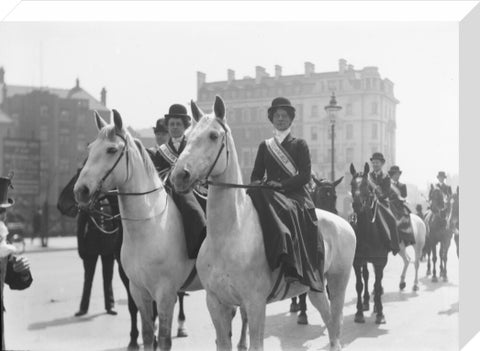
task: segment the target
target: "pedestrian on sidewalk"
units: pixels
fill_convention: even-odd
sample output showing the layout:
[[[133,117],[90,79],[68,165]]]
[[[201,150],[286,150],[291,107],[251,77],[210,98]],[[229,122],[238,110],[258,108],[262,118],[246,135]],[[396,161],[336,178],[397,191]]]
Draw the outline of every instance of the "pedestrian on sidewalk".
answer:
[[[112,212],[109,204],[106,198],[98,200],[94,207],[95,211],[91,213],[81,210],[78,215],[77,228],[78,250],[80,258],[83,260],[84,270],[84,278],[83,291],[79,310],[74,316],[83,316],[88,312],[92,286],[96,265],[99,256],[101,257],[103,278],[104,302],[107,313],[111,315],[116,315],[117,313],[114,309],[114,298],[112,285],[114,265],[114,255],[116,243],[118,239],[118,233],[115,229],[115,222],[109,218]]]

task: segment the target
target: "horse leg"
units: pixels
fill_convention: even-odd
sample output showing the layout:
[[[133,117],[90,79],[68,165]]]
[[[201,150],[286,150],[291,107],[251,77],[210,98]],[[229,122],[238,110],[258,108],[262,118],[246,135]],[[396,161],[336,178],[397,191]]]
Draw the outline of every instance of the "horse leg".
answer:
[[[358,264],[354,264],[354,268],[356,279],[357,304],[357,311],[355,315],[354,321],[357,323],[365,323],[365,320],[363,312],[364,311],[364,307],[362,303],[362,292],[363,288],[362,275],[362,265]]]
[[[232,351],[231,332],[231,327],[233,316],[235,313],[235,309],[234,307],[223,304],[216,296],[211,293],[207,292],[207,306],[216,331],[216,341],[217,351]]]
[[[419,290],[418,283],[418,272],[420,264],[422,253],[422,247],[424,243],[419,240],[418,240],[415,245],[414,247],[415,251],[415,260],[414,264],[415,270],[415,275],[413,287],[413,291],[417,291]]]
[[[171,332],[173,317],[174,308],[177,296],[175,290],[162,287],[162,290],[157,293],[156,299],[157,303],[158,319],[159,326],[158,327],[158,346],[161,351],[167,351],[171,350],[172,345],[171,336]]]
[[[128,346],[128,350],[138,350],[139,348],[138,341],[137,341],[139,333],[137,326],[137,315],[138,309],[134,301],[130,291],[128,278],[125,273],[122,266],[120,261],[118,259],[118,268],[120,277],[125,288],[127,292],[128,300],[128,308],[131,322],[130,341]]]
[[[404,264],[403,269],[401,274],[399,286],[400,290],[404,290],[406,286],[405,277],[406,279],[406,273],[410,262],[410,258],[407,253],[405,245],[402,241],[400,244],[400,249],[399,254],[402,259]]]
[[[436,244],[432,246],[432,255],[433,269],[432,282],[436,283],[438,280],[436,273],[436,269],[437,255]]]
[[[177,337],[186,337],[189,335],[188,334],[184,325],[185,323],[184,304],[184,299],[185,293],[181,292],[178,293],[179,303],[179,307],[178,324]]]
[[[457,258],[459,258],[459,235],[457,231],[454,236],[455,244],[456,244],[456,248]]]
[[[247,349],[247,335],[248,321],[247,314],[244,308],[240,307],[241,318],[242,320],[241,336],[239,342],[237,346],[238,351],[246,351]]]
[[[376,315],[375,324],[382,324],[386,323],[384,314],[383,313],[383,306],[381,300],[381,296],[383,293],[382,282],[383,276],[383,272],[386,262],[384,263],[378,263],[374,264],[375,275],[374,292],[374,300]]]
[[[363,307],[363,311],[368,311],[369,309],[370,294],[368,290],[369,273],[368,268],[368,264],[366,263],[361,267],[363,280],[364,282],[364,288]]]
[[[299,304],[297,302],[297,297],[295,297],[291,298],[290,312],[293,313],[295,313],[299,311],[300,309]]]
[[[299,295],[299,301],[300,313],[298,316],[297,320],[297,324],[303,325],[307,325],[308,323],[308,318],[306,312],[307,307],[306,306],[306,299],[307,293],[306,293]]]
[[[266,305],[265,301],[263,299],[255,297],[250,297],[246,304],[245,309],[247,313],[248,319],[248,326],[250,333],[250,351],[263,351],[263,344],[265,323]]]
[[[332,322],[332,318],[330,305],[331,303],[327,298],[326,294],[312,291],[309,291],[308,294],[310,300],[312,304],[319,312],[327,328],[331,344],[333,340],[332,338],[334,335],[334,331],[332,327],[333,323]],[[330,279],[329,282],[330,284]]]
[[[431,273],[431,249],[432,248],[428,249],[427,256],[427,270],[426,274],[428,277]]]
[[[149,296],[147,291],[143,289],[136,287],[130,280],[130,291],[132,295],[134,301],[140,312],[142,323],[142,336],[145,350],[154,350],[154,341],[155,343],[154,332],[153,314],[152,305],[152,300]]]

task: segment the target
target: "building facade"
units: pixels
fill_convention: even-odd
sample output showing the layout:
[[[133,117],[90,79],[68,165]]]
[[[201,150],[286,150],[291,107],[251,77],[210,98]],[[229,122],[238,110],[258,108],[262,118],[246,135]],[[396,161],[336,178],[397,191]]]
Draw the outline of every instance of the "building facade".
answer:
[[[244,181],[248,183],[259,143],[272,135],[272,128],[267,116],[267,110],[273,98],[280,96],[288,97],[296,108],[296,116],[292,131],[292,135],[305,139],[309,145],[312,162],[312,170],[321,177],[330,178],[331,170],[331,123],[324,109],[329,103],[333,91],[342,110],[337,113],[335,124],[335,158],[334,162],[336,178],[346,174],[345,180],[337,187],[338,198],[337,205],[339,212],[345,215],[350,212],[349,199],[347,195],[350,179],[348,170],[351,162],[358,169],[363,169],[363,163],[368,162],[372,153],[377,151],[382,152],[387,160],[386,167],[395,163],[396,106],[399,101],[394,97],[393,82],[386,78],[382,78],[377,67],[372,66],[356,69],[344,59],[338,61],[338,70],[327,72],[315,72],[315,65],[306,61],[303,74],[283,75],[281,67],[276,64],[273,75],[268,74],[265,68],[257,66],[254,77],[235,78],[235,72],[229,68],[226,81],[207,82],[205,73],[197,72],[197,98],[199,106],[205,111],[210,111],[216,94],[220,95],[226,103],[228,123],[232,130],[242,170]]]
[[[13,191],[17,202],[16,209],[24,212],[24,217],[30,218],[29,214],[46,202],[50,208],[51,232],[62,231],[60,227],[66,225],[55,208],[60,192],[82,164],[87,155],[86,147],[89,142],[95,139],[98,133],[93,118],[93,111],[96,110],[106,121],[110,121],[110,112],[106,107],[106,90],[102,89],[99,101],[81,88],[78,78],[74,87],[70,89],[61,89],[25,86],[11,85],[5,82],[5,70],[0,67],[0,86],[2,93],[0,99],[0,111],[10,122],[8,131],[1,134],[0,145],[10,145],[12,141],[21,146],[28,143],[38,145],[39,150],[30,149],[26,151],[39,156],[37,170],[35,175],[35,167],[31,169],[28,175],[31,179],[22,179],[23,174],[20,166],[16,167],[20,169],[5,169],[4,161],[1,169],[3,175],[10,171],[15,171],[14,183],[21,185]],[[6,150],[2,150],[1,156],[2,160],[12,159],[12,155],[5,155]]]

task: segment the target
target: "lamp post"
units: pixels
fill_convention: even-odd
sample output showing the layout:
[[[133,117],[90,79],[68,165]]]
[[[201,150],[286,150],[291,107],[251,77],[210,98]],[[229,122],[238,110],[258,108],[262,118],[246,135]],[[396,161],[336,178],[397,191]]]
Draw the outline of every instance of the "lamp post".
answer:
[[[332,181],[335,181],[334,161],[335,159],[334,157],[335,153],[334,148],[335,128],[336,116],[337,112],[341,110],[342,108],[341,106],[337,105],[336,97],[334,92],[332,92],[331,98],[329,103],[330,104],[324,107],[324,108],[330,121],[331,127],[331,177]]]

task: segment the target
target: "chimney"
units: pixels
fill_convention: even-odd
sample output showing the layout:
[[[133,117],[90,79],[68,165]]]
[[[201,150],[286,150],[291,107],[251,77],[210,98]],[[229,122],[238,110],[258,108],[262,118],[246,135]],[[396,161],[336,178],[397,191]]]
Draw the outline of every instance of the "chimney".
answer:
[[[305,77],[310,77],[315,71],[315,67],[313,63],[309,62],[305,62]]]
[[[282,73],[282,67],[279,65],[275,65],[275,78],[278,79],[281,77]]]
[[[347,62],[346,60],[342,58],[343,59],[339,59],[339,73],[341,74],[345,73],[347,66]]]
[[[202,72],[198,71],[197,72],[197,89],[199,89],[205,84],[206,80],[206,74]]]
[[[352,64],[348,64],[347,68],[349,72],[350,71],[353,71],[354,70],[354,66]]]
[[[256,66],[256,73],[255,80],[258,85],[261,81],[263,77],[267,76],[267,74],[265,68],[260,66]]]
[[[78,89],[80,88],[79,82],[79,78],[77,76],[76,80],[76,84],[75,88]]]
[[[232,83],[235,79],[235,71],[231,69],[229,69],[227,70],[228,84]]]
[[[107,92],[104,86],[101,91],[101,102],[105,107],[106,105],[106,98]]]
[[[3,67],[0,67],[0,84],[4,84],[5,83],[4,79],[5,71]]]
[[[6,84],[3,84],[2,89],[2,98],[0,102],[0,106],[5,104],[6,103],[7,93],[7,88]]]

